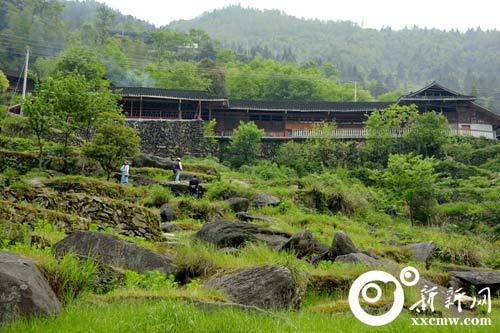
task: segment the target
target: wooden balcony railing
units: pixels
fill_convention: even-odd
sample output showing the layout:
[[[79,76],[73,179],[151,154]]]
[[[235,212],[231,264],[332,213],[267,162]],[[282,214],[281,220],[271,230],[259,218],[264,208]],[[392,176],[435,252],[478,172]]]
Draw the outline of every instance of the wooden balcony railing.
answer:
[[[295,138],[299,139],[312,138],[323,138],[327,137],[343,139],[363,139],[367,137],[367,132],[366,128],[337,128],[337,129],[325,131],[326,130],[310,129],[299,129],[284,131],[266,131],[263,138],[289,138],[291,139]],[[491,139],[495,139],[495,133],[492,131],[474,130],[466,129],[459,129],[455,127],[450,127],[449,134],[453,136],[462,136],[483,137]],[[390,130],[392,137],[402,137],[411,130],[407,128],[399,129],[400,128]],[[217,137],[224,138],[230,138],[234,131],[221,131],[217,133]]]

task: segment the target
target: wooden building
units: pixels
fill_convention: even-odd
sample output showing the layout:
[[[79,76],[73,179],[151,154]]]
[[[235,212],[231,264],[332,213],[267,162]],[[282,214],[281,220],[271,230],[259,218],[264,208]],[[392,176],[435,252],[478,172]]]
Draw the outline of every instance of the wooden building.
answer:
[[[408,94],[393,102],[348,102],[237,100],[217,97],[202,91],[176,90],[149,88],[133,88],[129,87],[119,88],[123,95],[123,106],[126,116],[130,118],[159,119],[198,119],[209,120],[215,118],[217,122],[216,133],[221,136],[229,136],[241,121],[252,121],[265,130],[267,137],[292,137],[307,136],[308,131],[317,123],[335,120],[339,133],[345,137],[364,137],[364,123],[368,115],[376,109],[383,109],[394,103],[402,105],[416,104],[421,112],[435,111],[441,113],[447,117],[451,128],[458,134],[496,138],[496,132],[500,127],[500,114],[483,107],[475,102],[475,97],[459,94],[434,82],[418,91]]]

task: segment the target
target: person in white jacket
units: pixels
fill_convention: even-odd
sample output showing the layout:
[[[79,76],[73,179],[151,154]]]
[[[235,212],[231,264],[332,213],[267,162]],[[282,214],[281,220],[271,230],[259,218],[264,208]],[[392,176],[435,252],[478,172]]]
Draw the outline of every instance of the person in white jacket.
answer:
[[[180,157],[179,159],[178,157],[174,163],[174,171],[175,181],[177,182],[181,181],[180,180],[181,171],[183,170],[183,168]]]
[[[124,184],[128,184],[129,172],[130,167],[129,166],[129,162],[126,160],[125,160],[123,165],[122,165],[120,170],[121,172],[121,183]]]

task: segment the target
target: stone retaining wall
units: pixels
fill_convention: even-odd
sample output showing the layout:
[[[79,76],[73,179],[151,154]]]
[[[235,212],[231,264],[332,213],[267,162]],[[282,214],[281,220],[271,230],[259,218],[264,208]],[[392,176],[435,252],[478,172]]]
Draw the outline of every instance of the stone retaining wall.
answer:
[[[127,119],[127,125],[137,130],[141,138],[141,149],[143,153],[164,157],[173,158],[186,155],[201,157],[211,155],[211,148],[204,138],[204,131],[205,123],[201,120],[160,120],[138,119]]]

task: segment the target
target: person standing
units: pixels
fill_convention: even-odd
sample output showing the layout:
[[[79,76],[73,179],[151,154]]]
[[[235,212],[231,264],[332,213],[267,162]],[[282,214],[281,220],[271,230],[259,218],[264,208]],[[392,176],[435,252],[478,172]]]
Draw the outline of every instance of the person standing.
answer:
[[[129,169],[130,169],[128,160],[125,160],[123,165],[122,165],[120,169],[121,173],[121,184],[128,184],[129,173]]]
[[[193,175],[189,182],[190,192],[191,196],[195,198],[199,198],[200,196],[200,191],[199,184],[200,184],[199,180],[196,175]]]
[[[180,178],[181,172],[183,169],[181,161],[180,157],[179,159],[178,157],[174,163],[175,181],[178,182],[180,181]]]

